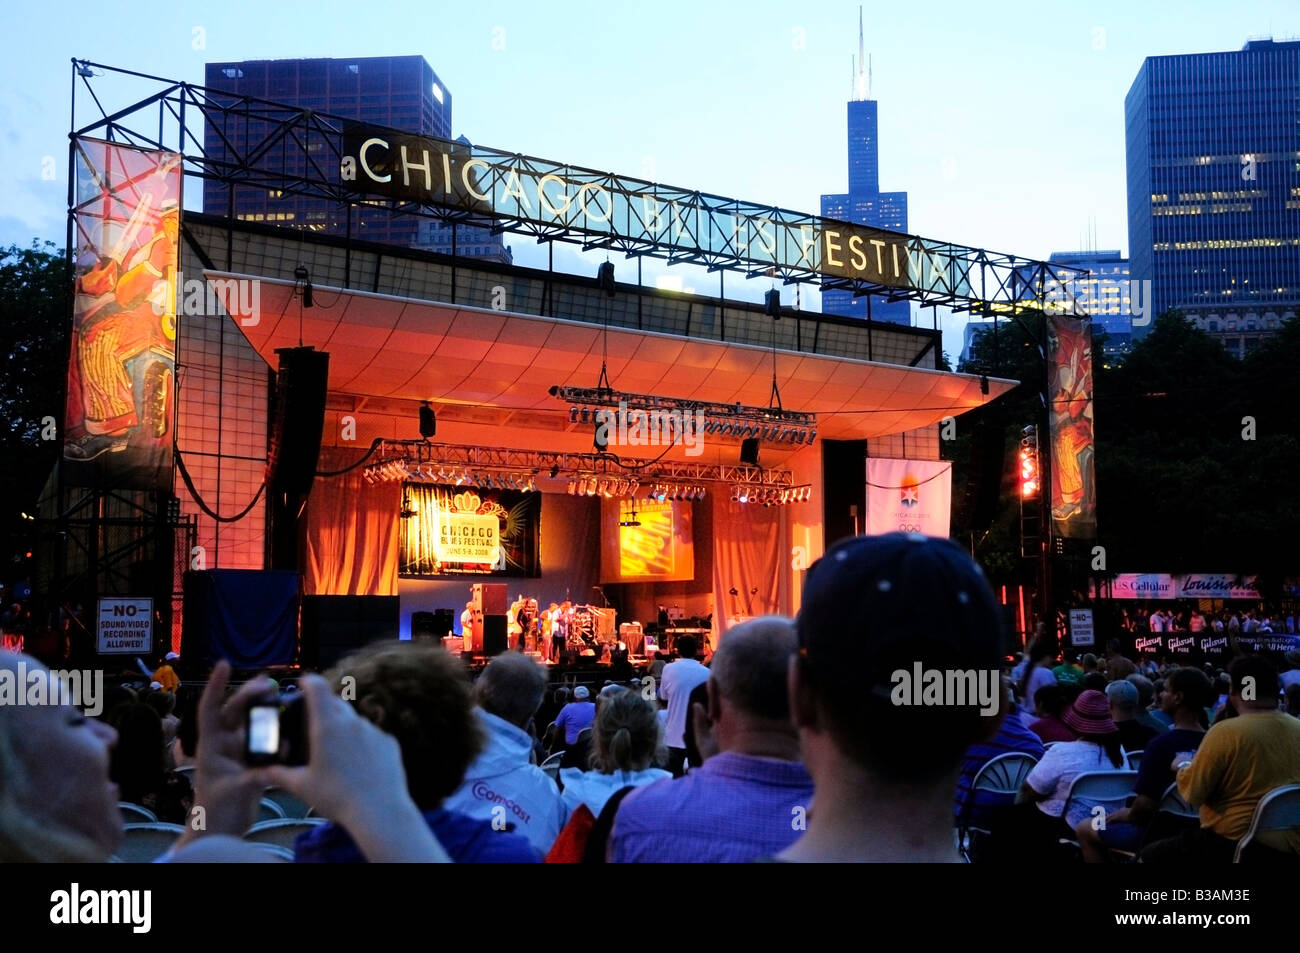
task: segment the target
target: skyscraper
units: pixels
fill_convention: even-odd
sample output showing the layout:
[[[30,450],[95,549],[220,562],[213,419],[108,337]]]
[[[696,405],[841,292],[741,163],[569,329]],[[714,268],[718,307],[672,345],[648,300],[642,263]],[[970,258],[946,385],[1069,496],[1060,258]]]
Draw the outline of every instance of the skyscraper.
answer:
[[[907,231],[907,192],[881,192],[879,185],[878,124],[878,103],[870,95],[870,68],[864,61],[864,39],[860,9],[859,46],[854,97],[847,105],[848,157],[848,192],[821,195],[821,213],[823,217],[898,231]],[[868,317],[868,297],[871,299],[870,315],[873,320],[910,324],[910,303],[905,301],[890,303],[878,296],[854,297],[852,292],[829,290],[821,294],[822,313],[863,318]]]
[[[294,59],[209,63],[206,67],[206,87],[443,139],[452,137],[452,96],[422,55],[387,57]],[[232,197],[221,184],[208,180],[204,186],[203,210],[215,214],[231,213],[238,219],[344,235],[349,233],[344,207],[332,202],[286,195],[277,190],[238,188]],[[410,246],[451,253],[451,227],[413,216],[401,217],[360,204],[353,206],[351,237],[361,240]],[[507,261],[511,258],[500,237],[484,229],[457,227],[456,252]],[[281,168],[288,174],[306,174],[307,157],[299,144],[287,142],[258,160],[262,168]],[[230,159],[224,141],[239,142],[246,130],[204,128],[205,150],[211,158]],[[246,135],[259,138],[268,133],[268,122],[249,120]]]
[[[1251,40],[1238,51],[1150,57],[1145,60],[1125,100],[1130,271],[1133,282],[1150,282],[1152,316],[1177,307],[1240,355],[1256,342],[1244,331],[1266,331],[1295,313],[1300,302],[1300,63],[1300,41]],[[1135,326],[1135,336],[1142,337],[1145,326]]]

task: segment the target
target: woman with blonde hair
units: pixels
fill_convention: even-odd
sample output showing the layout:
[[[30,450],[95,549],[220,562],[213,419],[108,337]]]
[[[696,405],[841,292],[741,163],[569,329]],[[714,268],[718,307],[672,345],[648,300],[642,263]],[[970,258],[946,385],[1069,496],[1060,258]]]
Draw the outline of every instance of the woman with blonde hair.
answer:
[[[238,839],[256,818],[259,795],[267,785],[281,786],[347,824],[369,859],[392,861],[444,861],[449,859],[409,798],[398,742],[351,710],[318,675],[303,677],[311,762],[304,767],[249,768],[242,763],[244,714],[250,702],[269,688],[269,679],[254,679],[227,697],[232,667],[223,661],[214,668],[200,703],[195,802],[205,808],[205,830],[189,824],[165,857],[172,860],[246,862],[268,859],[264,850]],[[29,692],[35,677],[46,680],[42,703],[0,704],[0,862],[103,862],[109,860],[124,836],[117,786],[109,778],[110,759],[118,736],[111,727],[68,704],[57,677],[30,656],[0,652],[0,680],[21,692]]]
[[[571,814],[582,804],[595,816],[599,815],[609,797],[622,788],[640,786],[671,775],[666,771],[651,767],[662,744],[660,726],[656,706],[633,690],[621,689],[601,694],[593,727],[592,752],[590,758],[591,770],[584,772],[575,767],[559,771],[567,813]]]

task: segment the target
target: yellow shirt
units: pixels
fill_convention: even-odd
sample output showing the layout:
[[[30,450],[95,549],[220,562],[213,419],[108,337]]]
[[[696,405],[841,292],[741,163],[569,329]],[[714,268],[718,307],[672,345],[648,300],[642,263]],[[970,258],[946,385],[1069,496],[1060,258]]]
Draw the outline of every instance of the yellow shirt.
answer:
[[[171,666],[165,663],[152,674],[152,680],[161,684],[164,690],[172,692],[177,691],[180,685],[180,680]]]
[[[1280,712],[1271,711],[1248,714],[1229,719],[1211,727],[1201,743],[1192,762],[1178,773],[1177,781],[1180,794],[1193,806],[1199,806],[1201,826],[1232,841],[1239,840],[1248,829],[1258,802],[1269,791],[1283,785],[1300,783],[1300,719]],[[1300,853],[1300,831],[1291,830],[1259,835],[1259,842],[1275,849]]]

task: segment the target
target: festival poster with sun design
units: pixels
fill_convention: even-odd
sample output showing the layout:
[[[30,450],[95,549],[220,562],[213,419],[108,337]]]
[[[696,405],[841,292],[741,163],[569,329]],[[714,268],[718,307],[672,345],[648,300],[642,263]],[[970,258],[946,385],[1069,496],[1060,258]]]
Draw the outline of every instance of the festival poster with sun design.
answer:
[[[541,574],[539,554],[540,494],[417,484],[404,485],[399,572],[405,576],[483,575],[537,577]]]

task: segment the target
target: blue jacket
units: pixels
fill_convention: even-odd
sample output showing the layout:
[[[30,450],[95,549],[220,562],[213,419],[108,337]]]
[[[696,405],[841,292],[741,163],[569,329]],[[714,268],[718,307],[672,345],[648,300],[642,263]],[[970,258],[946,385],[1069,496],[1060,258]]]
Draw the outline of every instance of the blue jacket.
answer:
[[[431,830],[455,863],[537,863],[542,859],[524,836],[493,829],[490,823],[443,809],[422,812]],[[294,861],[300,863],[362,863],[366,860],[346,830],[338,824],[330,822],[298,836],[294,846]]]

